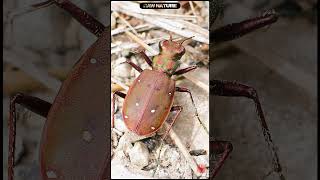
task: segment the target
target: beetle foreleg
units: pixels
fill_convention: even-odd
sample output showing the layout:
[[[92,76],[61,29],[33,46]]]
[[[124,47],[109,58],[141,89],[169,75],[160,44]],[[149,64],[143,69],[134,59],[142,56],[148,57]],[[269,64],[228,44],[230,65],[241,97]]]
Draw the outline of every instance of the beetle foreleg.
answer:
[[[195,65],[193,66],[192,66],[185,68],[179,70],[173,73],[173,75],[181,75],[188,72],[193,70],[197,68],[197,66]]]
[[[46,117],[51,107],[50,103],[35,97],[24,95],[20,93],[11,98],[10,103],[10,111],[8,124],[9,128],[9,145],[8,166],[8,178],[9,180],[13,180],[14,176],[14,170],[15,150],[16,120],[16,109],[14,105],[19,104],[25,107],[33,112],[38,114],[44,117]]]
[[[213,179],[217,174],[221,168],[225,161],[228,157],[233,149],[231,142],[225,141],[210,141],[210,154],[221,154],[222,152],[222,156],[213,166],[210,162],[210,179]],[[213,161],[212,157],[211,159],[210,157],[210,161]]]
[[[144,50],[145,49],[141,50],[140,50],[136,53],[142,56],[141,57],[147,62],[147,63],[152,69],[153,67],[153,65],[151,64],[153,64],[151,59],[147,56]]]
[[[94,34],[99,38],[105,29],[105,26],[85,11],[81,9],[77,6],[68,0],[62,0],[64,1],[58,0],[48,0],[46,1],[30,5],[32,6],[30,7],[26,7],[13,12],[12,11],[11,17],[9,17],[10,23],[16,17],[27,13],[32,12],[38,9],[46,7],[51,5],[54,4],[68,12],[81,24],[89,31]]]
[[[112,122],[111,126],[113,129],[114,125],[114,117],[115,111],[114,113],[115,109],[115,96],[117,95],[121,97],[121,98],[125,98],[126,96],[126,94],[119,91],[115,91],[113,94],[112,103]]]
[[[175,116],[170,124],[169,128],[167,129],[163,137],[162,136],[162,140],[164,140],[168,134],[176,120],[181,112],[183,108],[181,107],[183,106],[173,106],[172,108],[171,106],[170,112],[177,111],[176,115]]]
[[[62,0],[64,1],[58,0],[54,0],[55,4],[66,11],[71,14],[73,18],[74,18],[81,24],[89,31],[94,34],[98,37],[100,37],[104,31],[106,27],[100,22],[92,16],[88,14],[88,13],[71,2],[72,1],[66,0]]]
[[[189,89],[182,87],[176,87],[176,91],[179,92],[185,92],[189,94],[190,96],[190,98],[194,107],[195,111],[195,115],[197,118],[199,122],[203,127],[208,134],[209,134],[209,131],[203,122],[201,121],[199,116],[198,113],[196,106],[194,102],[194,101],[191,91]]]
[[[271,136],[269,129],[267,125],[263,111],[257,93],[257,91],[253,88],[249,86],[235,82],[226,81],[214,80],[210,82],[210,92],[214,95],[219,96],[240,97],[245,97],[249,98],[253,100],[256,106],[257,113],[259,117],[260,122],[265,140],[267,142],[271,152],[272,152],[273,157],[273,161],[274,171],[278,173],[281,180],[285,179],[283,174],[282,173],[282,169],[276,149],[276,147],[273,142]]]
[[[139,72],[141,73],[143,71],[142,68],[132,62],[131,60],[127,59],[126,62],[127,63],[129,64],[135,69]]]

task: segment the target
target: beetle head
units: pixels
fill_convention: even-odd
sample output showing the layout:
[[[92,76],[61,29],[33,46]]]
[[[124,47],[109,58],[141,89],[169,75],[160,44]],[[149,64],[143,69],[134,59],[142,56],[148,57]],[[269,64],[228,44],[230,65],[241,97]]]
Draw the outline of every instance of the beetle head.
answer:
[[[159,41],[159,45],[160,53],[166,54],[172,57],[172,60],[178,60],[184,55],[185,51],[185,49],[183,45],[182,45],[184,41],[185,41],[189,39],[194,38],[192,37],[186,38],[178,41],[174,41],[172,40],[172,36],[170,33],[170,39],[168,40],[164,40],[160,42]]]

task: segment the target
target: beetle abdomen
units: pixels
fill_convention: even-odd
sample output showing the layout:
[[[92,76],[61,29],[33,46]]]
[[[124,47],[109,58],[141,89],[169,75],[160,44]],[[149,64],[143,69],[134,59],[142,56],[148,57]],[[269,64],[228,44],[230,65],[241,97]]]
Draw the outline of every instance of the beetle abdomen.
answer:
[[[173,102],[173,98],[175,89],[175,81],[174,81],[164,73],[162,72],[151,70],[144,70],[139,76],[133,83],[128,92],[124,102],[123,109],[123,115],[124,121],[128,129],[134,132],[139,135],[147,135],[154,132],[158,130],[166,119],[170,111]]]

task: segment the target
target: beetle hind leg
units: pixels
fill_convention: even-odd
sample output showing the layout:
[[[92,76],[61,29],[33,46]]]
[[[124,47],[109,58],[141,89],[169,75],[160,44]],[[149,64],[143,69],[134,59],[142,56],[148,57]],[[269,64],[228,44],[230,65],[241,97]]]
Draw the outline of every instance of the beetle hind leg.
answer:
[[[160,139],[164,140],[168,134],[176,120],[181,112],[183,108],[181,107],[183,106],[173,106],[172,108],[171,106],[170,112],[177,111],[176,115],[175,116],[172,120],[172,121],[169,126],[169,127],[166,131],[162,138]]]
[[[163,144],[164,141],[167,136],[173,125],[177,119],[183,108],[182,106],[172,106],[170,110],[170,112],[176,111],[177,112],[172,120],[172,122],[170,122],[170,124],[165,133],[161,138],[160,151],[160,153],[158,155],[157,162],[156,160],[157,164],[157,168],[160,164],[160,157],[161,151]],[[156,172],[155,170],[154,174]]]
[[[259,118],[259,122],[262,129],[263,134],[271,153],[272,153],[273,158],[272,162],[273,164],[273,172],[279,173],[278,174],[280,179],[283,180],[285,179],[283,174],[282,173],[282,169],[276,147],[272,140],[271,136],[270,131],[267,124],[258,95],[256,90],[252,87],[242,84],[235,82],[216,80],[212,80],[214,81],[210,81],[210,93],[211,93],[216,96],[238,97],[246,97],[252,100],[253,100],[254,103],[256,107],[257,114]]]
[[[176,87],[176,91],[179,92],[184,92],[188,93],[192,102],[192,104],[195,110],[195,115],[197,118],[199,122],[207,133],[209,134],[209,131],[205,125],[201,120],[200,118],[195,104],[194,101],[191,91],[189,89],[182,87]]]
[[[210,179],[213,179],[217,174],[222,167],[228,157],[232,151],[233,149],[231,142],[225,141],[210,141],[210,154],[221,154],[222,152],[222,157],[219,158],[217,162],[213,165],[213,158],[210,158]]]
[[[15,150],[16,130],[16,109],[15,104],[19,104],[25,107],[35,113],[40,115],[44,117],[46,117],[51,107],[51,103],[45,101],[35,97],[29,96],[19,93],[10,99],[10,109],[8,125],[9,127],[9,145],[8,166],[8,178],[9,180],[13,180],[14,176],[14,170]]]

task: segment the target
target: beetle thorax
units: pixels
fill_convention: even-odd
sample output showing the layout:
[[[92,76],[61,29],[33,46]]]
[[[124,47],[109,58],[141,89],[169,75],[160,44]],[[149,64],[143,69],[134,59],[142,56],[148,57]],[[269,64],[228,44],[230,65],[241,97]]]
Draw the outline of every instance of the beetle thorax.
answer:
[[[180,62],[178,60],[174,60],[173,57],[170,56],[170,54],[166,54],[162,53],[158,55],[153,57],[153,69],[159,71],[166,73],[169,75],[172,75],[177,69],[180,65]]]
[[[171,35],[169,40],[167,40],[161,41],[159,44],[160,54],[154,57],[153,60],[153,69],[167,74],[170,76],[175,72],[180,65],[179,61],[184,54],[185,53],[185,49],[182,45],[182,41],[173,41]]]

